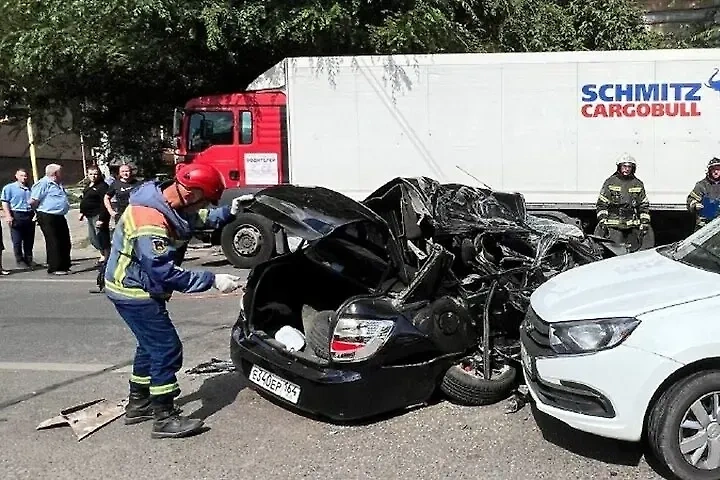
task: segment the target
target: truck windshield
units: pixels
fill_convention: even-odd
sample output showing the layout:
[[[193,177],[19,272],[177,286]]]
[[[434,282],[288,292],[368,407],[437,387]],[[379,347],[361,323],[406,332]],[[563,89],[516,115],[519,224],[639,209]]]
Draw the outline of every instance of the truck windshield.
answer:
[[[677,244],[675,248],[666,253],[673,259],[711,271],[720,273],[720,216],[705,226]]]
[[[234,142],[234,131],[233,114],[229,111],[199,111],[195,112],[188,112],[189,116],[187,136],[187,152],[200,152],[214,145],[232,145]]]

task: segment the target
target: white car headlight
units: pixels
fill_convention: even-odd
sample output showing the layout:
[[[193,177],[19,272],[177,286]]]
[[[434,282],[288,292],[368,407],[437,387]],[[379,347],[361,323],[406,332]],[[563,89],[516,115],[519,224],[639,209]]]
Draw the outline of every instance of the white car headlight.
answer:
[[[610,318],[556,323],[550,325],[549,330],[550,347],[557,353],[564,354],[573,354],[590,353],[612,348],[623,342],[641,322],[637,318],[621,318]]]

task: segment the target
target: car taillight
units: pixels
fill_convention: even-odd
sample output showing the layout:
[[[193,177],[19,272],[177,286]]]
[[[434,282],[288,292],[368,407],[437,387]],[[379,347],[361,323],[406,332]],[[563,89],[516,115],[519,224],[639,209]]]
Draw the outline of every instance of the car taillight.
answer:
[[[330,352],[332,360],[338,362],[355,362],[367,359],[381,348],[389,338],[394,326],[394,322],[390,320],[374,320],[350,318],[345,317],[339,319],[332,335],[330,346]]]

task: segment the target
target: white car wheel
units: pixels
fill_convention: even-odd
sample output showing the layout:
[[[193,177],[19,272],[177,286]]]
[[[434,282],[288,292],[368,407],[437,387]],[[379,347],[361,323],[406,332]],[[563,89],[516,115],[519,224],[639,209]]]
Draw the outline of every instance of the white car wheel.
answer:
[[[652,409],[648,423],[648,441],[656,457],[674,474],[683,480],[720,479],[720,370],[707,370],[696,373],[678,381],[662,395]]]

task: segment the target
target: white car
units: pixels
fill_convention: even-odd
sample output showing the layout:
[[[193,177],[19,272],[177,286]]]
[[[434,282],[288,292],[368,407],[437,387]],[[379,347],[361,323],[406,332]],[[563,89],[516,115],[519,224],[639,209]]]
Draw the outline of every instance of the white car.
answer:
[[[647,439],[656,457],[681,479],[720,479],[720,220],[716,219],[681,242],[581,266],[553,277],[532,294],[530,307],[521,329],[522,362],[528,387],[538,409],[577,429],[606,437],[628,441]]]

